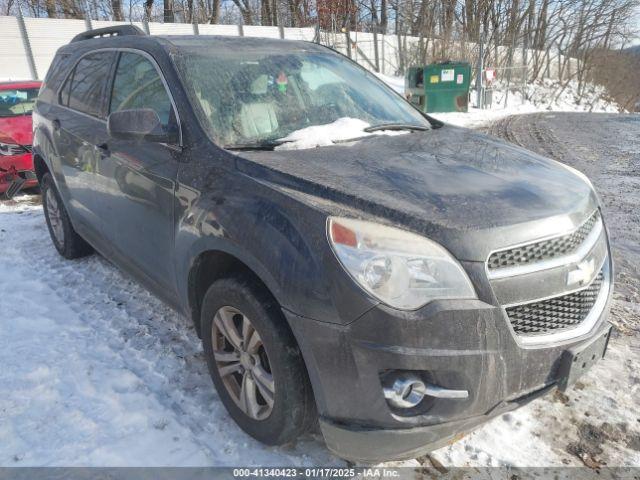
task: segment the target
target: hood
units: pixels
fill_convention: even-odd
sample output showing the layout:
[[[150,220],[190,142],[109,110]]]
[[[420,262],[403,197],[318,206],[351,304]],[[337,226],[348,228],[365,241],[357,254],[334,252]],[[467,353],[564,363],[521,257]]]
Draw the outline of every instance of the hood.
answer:
[[[316,196],[361,212],[363,217],[369,214],[441,241],[462,260],[484,260],[491,250],[561,232],[580,223],[597,207],[597,199],[589,183],[578,174],[563,165],[492,137],[465,129],[446,125],[439,129],[396,136],[374,136],[345,144],[305,150],[241,152],[237,167],[249,174],[303,193]]]
[[[31,145],[32,141],[32,115],[20,115],[22,116],[8,117],[0,117],[0,137],[7,136],[11,138],[21,145]]]

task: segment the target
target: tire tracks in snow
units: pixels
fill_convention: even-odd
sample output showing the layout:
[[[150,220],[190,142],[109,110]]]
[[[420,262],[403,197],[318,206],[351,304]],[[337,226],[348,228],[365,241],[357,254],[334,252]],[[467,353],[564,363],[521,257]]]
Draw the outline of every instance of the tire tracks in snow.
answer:
[[[329,454],[321,443],[309,435],[303,439],[292,449],[285,447],[276,448],[264,446],[241,431],[231,419],[216,393],[209,376],[202,348],[190,320],[177,313],[97,254],[82,259],[70,261],[61,259],[50,242],[42,213],[35,212],[28,215],[40,215],[42,222],[38,236],[25,240],[18,248],[34,272],[39,272],[40,279],[93,331],[95,341],[104,343],[123,360],[124,365],[138,378],[145,391],[173,414],[173,418],[159,420],[157,428],[162,428],[163,421],[175,421],[191,432],[192,438],[207,454],[213,464],[222,465],[254,463],[280,465],[326,464],[340,462]]]

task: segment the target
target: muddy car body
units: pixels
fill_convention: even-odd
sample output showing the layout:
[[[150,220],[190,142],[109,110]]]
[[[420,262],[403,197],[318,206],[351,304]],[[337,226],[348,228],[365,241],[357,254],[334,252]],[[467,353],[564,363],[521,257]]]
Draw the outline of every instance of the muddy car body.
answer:
[[[95,248],[193,321],[203,343],[214,383],[230,414],[245,431],[270,445],[291,441],[318,419],[328,447],[343,458],[367,462],[412,457],[442,444],[489,419],[556,388],[566,388],[605,352],[609,329],[606,317],[610,295],[612,267],[607,235],[596,194],[586,177],[556,162],[479,133],[445,125],[418,112],[369,73],[327,48],[310,43],[221,37],[148,37],[132,29],[116,29],[112,38],[93,38],[105,32],[88,33],[59,50],[35,109],[34,158],[52,238],[60,253],[71,259]],[[321,67],[305,64],[307,57],[338,75],[346,72],[381,98],[373,102],[361,99],[346,86],[340,86],[344,102],[333,101],[309,111],[301,126],[314,125],[313,115],[339,118],[346,103],[371,122],[397,108],[381,129],[364,129],[359,136],[316,148],[280,150],[290,109],[280,107],[298,89],[311,98],[323,87],[302,91],[310,84],[299,79]],[[227,60],[210,52],[246,52],[252,81],[240,89],[235,80],[223,85],[241,92],[224,95],[196,83],[207,75],[196,69]],[[138,69],[151,74],[165,105],[156,112],[143,102],[130,109],[135,92],[118,97],[118,76]],[[73,104],[73,78],[83,61],[104,72],[104,84],[92,86],[99,101],[92,106]],[[247,141],[256,130],[273,133],[268,142]],[[235,113],[217,129],[210,127],[232,108]],[[236,102],[222,110],[221,104],[230,97]],[[372,134],[385,129],[399,135]]]

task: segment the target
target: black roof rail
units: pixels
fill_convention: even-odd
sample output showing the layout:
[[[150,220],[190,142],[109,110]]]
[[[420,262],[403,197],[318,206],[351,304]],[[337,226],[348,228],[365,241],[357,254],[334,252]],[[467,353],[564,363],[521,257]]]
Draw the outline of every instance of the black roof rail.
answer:
[[[90,30],[81,33],[74,36],[70,43],[87,40],[95,38],[118,36],[141,35],[147,35],[144,31],[133,25],[121,25],[117,26],[108,27]]]

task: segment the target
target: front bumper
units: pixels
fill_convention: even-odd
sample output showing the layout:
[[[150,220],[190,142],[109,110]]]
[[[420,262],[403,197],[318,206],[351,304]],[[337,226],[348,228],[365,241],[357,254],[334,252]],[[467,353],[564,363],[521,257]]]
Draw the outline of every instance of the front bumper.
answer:
[[[25,153],[21,155],[9,156],[4,156],[0,157],[0,193],[6,192],[14,181],[19,177],[25,181],[21,188],[30,188],[38,185],[38,181],[33,169],[33,161],[31,153]]]
[[[557,344],[523,348],[517,341],[502,308],[477,300],[434,302],[415,312],[400,312],[378,305],[350,324],[342,325],[315,321],[285,312],[305,358],[320,415],[320,424],[328,448],[342,458],[366,462],[411,458],[447,443],[493,417],[515,408],[563,384],[563,359],[567,351],[589,344],[610,328],[606,321],[608,302],[592,330],[582,337]],[[430,399],[408,415],[389,406],[382,392],[381,374],[393,370],[418,372],[430,383],[449,389],[468,390],[467,399]]]
[[[454,421],[420,427],[405,429],[370,429],[339,424],[325,419],[320,419],[320,425],[327,447],[338,456],[354,461],[368,463],[373,463],[386,460],[402,460],[415,458],[442,447],[456,440],[465,434],[470,432],[490,419],[515,409],[553,390],[556,386],[549,386],[519,399],[503,403],[487,414]]]

